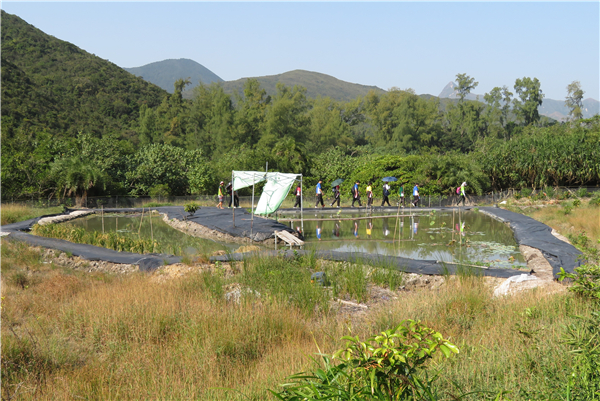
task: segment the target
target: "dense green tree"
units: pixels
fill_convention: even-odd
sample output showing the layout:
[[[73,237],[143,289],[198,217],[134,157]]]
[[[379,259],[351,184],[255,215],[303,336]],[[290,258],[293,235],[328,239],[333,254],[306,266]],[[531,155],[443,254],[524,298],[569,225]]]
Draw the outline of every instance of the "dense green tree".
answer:
[[[466,96],[475,88],[478,86],[478,82],[475,82],[475,79],[465,74],[466,73],[460,74],[460,73],[456,75],[457,85],[456,89],[461,103],[465,100]]]
[[[438,106],[434,101],[427,101],[418,96],[411,90],[405,91],[393,88],[388,93],[381,96],[373,93],[366,98],[366,106],[371,123],[376,127],[375,135],[375,142],[377,146],[384,147],[389,151],[402,152],[414,152],[422,148],[438,146],[442,130]]]
[[[324,149],[334,146],[350,146],[354,144],[351,134],[351,128],[344,118],[344,114],[339,103],[329,98],[322,98],[320,97],[313,101],[312,109],[310,111],[310,130],[308,138],[306,142],[307,150],[311,153],[319,153]]]
[[[259,81],[255,79],[248,79],[245,84],[243,93],[243,97],[238,98],[235,116],[235,121],[236,131],[235,135],[237,143],[252,146],[257,144],[262,134],[264,127],[267,107],[270,105],[271,97],[267,95],[266,91],[260,87]]]
[[[239,144],[237,138],[234,125],[234,110],[231,97],[224,92],[222,86],[213,82],[210,86],[200,85],[194,88],[194,98],[192,103],[187,134],[186,145],[188,149],[199,149],[206,158],[218,159],[219,156]]]
[[[537,108],[542,104],[544,96],[540,87],[541,85],[537,78],[524,77],[524,78],[516,80],[514,87],[516,94],[519,98],[515,98],[513,101],[515,112],[524,125],[536,124],[541,119]]]
[[[310,105],[306,97],[306,88],[296,86],[290,88],[278,82],[277,87],[277,93],[273,98],[270,105],[267,109],[264,133],[259,142],[258,146],[264,149],[272,149],[278,141],[284,138],[291,138],[297,143],[305,143],[310,129],[310,121],[308,113]]]
[[[88,191],[95,187],[105,186],[107,179],[107,175],[96,165],[91,160],[83,158],[81,155],[62,158],[54,162],[51,167],[50,175],[56,186],[56,194],[61,198],[68,196],[76,196],[76,206],[81,206],[83,201],[87,198]]]
[[[572,120],[580,120],[583,116],[582,109],[583,105],[582,103],[584,92],[579,81],[574,81],[567,86],[567,95],[566,99],[565,104],[569,109],[569,115]]]
[[[197,176],[199,169],[198,165],[209,163],[202,157],[200,149],[187,151],[181,148],[166,144],[152,144],[141,148],[133,155],[128,158],[128,163],[130,167],[125,176],[127,187],[131,195],[147,195],[152,187],[159,185],[168,185],[169,195],[186,195],[192,192],[207,190],[204,183]],[[193,187],[190,184],[190,175],[194,175]]]

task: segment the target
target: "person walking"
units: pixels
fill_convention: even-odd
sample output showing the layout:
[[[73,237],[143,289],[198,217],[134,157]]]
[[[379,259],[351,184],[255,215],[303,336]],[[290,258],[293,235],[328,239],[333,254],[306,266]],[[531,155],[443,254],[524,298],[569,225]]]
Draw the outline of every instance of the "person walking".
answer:
[[[413,189],[413,199],[412,203],[414,207],[418,207],[418,204],[420,200],[420,198],[418,184],[415,184],[414,188]]]
[[[359,187],[360,181],[357,180],[354,185],[352,191],[353,199],[352,203],[352,207],[354,207],[354,204],[357,200],[360,208],[362,206],[360,198]]]
[[[383,198],[381,206],[382,206],[382,208],[387,201],[388,206],[392,207],[391,206],[389,200],[390,191],[390,187],[388,182],[384,182],[383,189]]]
[[[373,202],[373,198],[372,187],[371,188],[372,183],[370,181],[366,189],[367,199],[367,207],[371,207]]]
[[[218,198],[219,202],[217,206],[217,208],[223,209],[223,202],[225,194],[224,182],[222,181],[221,180],[218,190]]]
[[[316,188],[316,201],[315,208],[317,208],[319,203],[320,203],[322,208],[324,208],[323,194],[322,185],[322,180],[319,180],[317,185]]]
[[[465,192],[466,182],[463,182],[460,187],[460,193],[459,204],[462,202],[463,207],[465,204],[466,196]]]
[[[401,203],[403,208],[404,206],[405,208],[405,202],[404,189],[402,184],[399,189],[399,200],[398,207]]]
[[[334,194],[334,198],[333,201],[330,206],[333,207],[337,200],[337,207],[340,208],[340,194],[339,185],[337,186],[335,186],[333,190]]]
[[[233,183],[229,182],[225,189],[227,194],[229,197],[229,201],[228,208],[231,208],[233,201],[233,195],[232,184]],[[235,204],[234,205],[235,207]]]
[[[234,204],[234,208],[240,208],[239,203],[239,197],[237,191],[233,191]]]
[[[293,208],[300,207],[302,206],[302,202],[301,200],[302,192],[301,185],[302,184],[298,183],[296,188],[295,191],[296,200],[294,205]]]

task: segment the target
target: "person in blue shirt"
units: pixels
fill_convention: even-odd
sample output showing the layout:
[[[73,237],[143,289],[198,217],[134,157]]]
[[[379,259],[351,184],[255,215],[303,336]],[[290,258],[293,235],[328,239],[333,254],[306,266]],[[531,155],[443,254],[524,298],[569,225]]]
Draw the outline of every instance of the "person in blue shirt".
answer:
[[[418,204],[420,200],[420,198],[418,184],[415,184],[414,188],[413,189],[413,199],[412,203],[414,207],[418,207]]]
[[[354,204],[357,200],[360,208],[362,206],[360,198],[359,187],[360,181],[357,180],[354,185],[352,191],[353,199],[352,203],[352,207],[354,207]]]
[[[317,208],[319,203],[321,203],[321,207],[324,208],[323,194],[322,185],[322,180],[319,180],[317,185],[316,188],[316,201],[315,208]]]

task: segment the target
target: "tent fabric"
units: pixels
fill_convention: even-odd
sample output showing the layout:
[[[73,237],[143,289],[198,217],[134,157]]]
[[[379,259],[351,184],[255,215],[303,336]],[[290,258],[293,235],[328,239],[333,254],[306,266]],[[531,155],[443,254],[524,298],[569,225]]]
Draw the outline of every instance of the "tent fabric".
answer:
[[[254,214],[264,215],[271,214],[277,210],[289,192],[297,176],[296,174],[274,173],[267,173],[267,181],[264,187],[256,209]]]
[[[248,187],[260,182],[264,181],[269,173],[254,171],[233,171],[233,190],[236,191],[240,189]]]

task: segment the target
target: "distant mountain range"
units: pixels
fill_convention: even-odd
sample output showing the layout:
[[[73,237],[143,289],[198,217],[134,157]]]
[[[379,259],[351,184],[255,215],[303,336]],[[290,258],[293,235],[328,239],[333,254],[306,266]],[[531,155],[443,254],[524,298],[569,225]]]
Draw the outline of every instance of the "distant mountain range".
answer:
[[[563,121],[568,118],[569,112],[564,100],[556,100],[544,98],[542,104],[539,109],[540,114],[554,119],[558,121]],[[583,100],[583,118],[589,118],[599,113],[600,113],[600,101],[591,98]],[[437,97],[441,98],[458,99],[458,93],[456,89],[456,83],[453,82],[449,82],[440,93]],[[484,103],[484,95],[470,94],[465,99],[474,100],[478,100]]]
[[[185,79],[190,78],[191,83],[190,87],[194,87],[202,83],[207,85],[216,82],[224,82],[221,78],[205,67],[191,59],[170,59],[152,63],[140,67],[128,68],[123,69],[154,84],[171,93],[174,91],[174,83],[179,79]]]
[[[149,64],[141,67],[124,69],[172,93],[174,83],[177,79],[190,77],[192,83],[183,93],[184,98],[193,98],[193,88],[201,82],[205,84],[216,82],[221,84],[225,92],[231,95],[242,93],[245,83],[249,78],[244,78],[233,81],[224,81],[214,73],[195,61],[187,59],[170,59]],[[331,98],[338,101],[349,101],[366,94],[372,90],[378,93],[383,93],[387,91],[375,86],[370,86],[346,82],[325,74],[302,70],[295,70],[276,75],[253,77],[259,81],[262,87],[270,95],[274,95],[276,91],[276,85],[279,81],[287,86],[301,86],[307,88],[307,97],[314,98],[319,96]],[[539,110],[540,114],[559,121],[566,120],[568,116],[568,110],[563,100],[555,100],[545,98]],[[588,118],[600,112],[600,102],[594,99],[588,98],[583,101],[583,118]],[[458,99],[455,82],[450,82],[443,89],[437,97],[441,99]],[[484,102],[483,95],[470,94],[465,97],[469,100],[477,100]],[[428,98],[431,95],[420,95]]]

